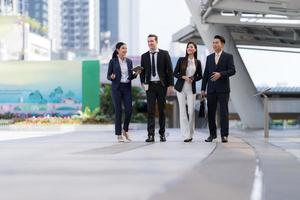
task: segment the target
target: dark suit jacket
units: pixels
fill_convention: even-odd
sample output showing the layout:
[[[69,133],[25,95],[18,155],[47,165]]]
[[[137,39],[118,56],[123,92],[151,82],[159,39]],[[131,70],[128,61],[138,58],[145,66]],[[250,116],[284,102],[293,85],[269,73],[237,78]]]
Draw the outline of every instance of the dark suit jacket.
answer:
[[[112,58],[109,63],[107,74],[107,79],[111,81],[112,81],[112,89],[118,89],[120,84],[121,78],[121,69],[120,65],[119,60],[118,58]],[[130,82],[131,84],[131,80],[132,80],[138,76],[135,73],[134,75],[132,70],[131,70],[133,67],[132,60],[131,60],[127,58],[126,59],[128,70],[128,75],[129,75],[128,79]],[[114,80],[111,79],[111,74],[113,74],[113,72],[116,76]]]
[[[159,51],[157,55],[157,72],[159,76],[161,82],[163,86],[167,87],[169,86],[173,86],[174,84],[173,72],[172,63],[168,52],[164,50],[159,49]],[[149,51],[145,53],[144,53],[141,58],[141,65],[144,69],[140,75],[142,85],[143,84],[149,84],[151,77],[151,68],[150,53]]]
[[[211,54],[207,57],[205,69],[202,84],[201,90],[205,91],[207,86],[207,93],[229,93],[230,91],[230,84],[229,77],[235,74],[236,73],[234,64],[233,57],[232,55],[223,51],[219,59],[219,61],[217,65],[215,63],[215,53]],[[211,77],[213,72],[218,72],[222,75],[221,76],[217,81],[212,81],[210,77]]]
[[[181,77],[186,75],[186,71],[182,71],[181,68],[183,62],[185,58],[186,57],[180,57],[177,62],[174,72],[174,75],[177,79],[175,86],[175,89],[179,92],[181,92],[185,81],[185,80]],[[202,72],[201,63],[199,60],[195,60],[196,71],[192,77],[189,77],[193,80],[192,85],[192,90],[195,95],[196,92],[196,81],[198,81],[202,79]]]

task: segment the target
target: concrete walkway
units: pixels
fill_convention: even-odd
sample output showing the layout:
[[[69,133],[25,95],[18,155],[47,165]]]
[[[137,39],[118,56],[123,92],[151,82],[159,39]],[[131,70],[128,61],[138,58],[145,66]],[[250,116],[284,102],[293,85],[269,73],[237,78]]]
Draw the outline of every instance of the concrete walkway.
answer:
[[[265,199],[280,200],[285,199],[294,200],[299,199],[297,188],[300,178],[300,168],[298,154],[300,147],[300,141],[296,131],[291,131],[287,136],[281,132],[268,141],[263,140],[261,132],[249,132],[234,130],[229,144],[223,144],[219,142],[207,143],[203,142],[207,135],[206,130],[198,130],[193,142],[188,144],[183,143],[178,129],[167,129],[168,142],[148,144],[144,142],[146,134],[145,129],[132,131],[133,143],[115,143],[112,126],[51,126],[49,127],[24,127],[20,130],[16,127],[0,127],[0,189],[1,199],[10,200],[28,199],[33,200],[64,200],[68,199],[77,200],[107,200],[122,199],[126,200],[161,199],[203,199],[258,200]],[[24,137],[7,137],[10,133]],[[275,134],[271,131],[271,136]]]

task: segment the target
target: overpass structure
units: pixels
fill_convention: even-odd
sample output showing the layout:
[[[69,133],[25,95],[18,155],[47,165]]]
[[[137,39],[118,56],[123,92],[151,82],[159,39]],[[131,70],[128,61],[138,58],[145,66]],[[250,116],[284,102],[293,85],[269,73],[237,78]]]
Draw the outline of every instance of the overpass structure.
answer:
[[[243,123],[250,128],[263,128],[263,106],[260,97],[253,97],[257,90],[237,49],[237,45],[276,47],[291,47],[300,48],[300,42],[299,38],[300,30],[300,1],[296,0],[185,0],[192,15],[191,23],[173,35],[173,41],[183,42],[192,41],[198,44],[206,45],[212,53],[212,48],[211,46],[214,35],[223,35],[226,39],[225,51],[232,53],[235,59],[235,62],[237,74],[231,78],[231,102]]]

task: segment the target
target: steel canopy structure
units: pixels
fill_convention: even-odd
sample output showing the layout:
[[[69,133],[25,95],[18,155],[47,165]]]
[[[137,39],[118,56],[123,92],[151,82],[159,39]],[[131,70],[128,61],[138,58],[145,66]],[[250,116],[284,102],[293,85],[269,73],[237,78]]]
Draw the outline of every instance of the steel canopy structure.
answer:
[[[296,0],[213,0],[192,1],[187,0],[188,4],[193,4],[196,2],[199,11],[198,13],[201,17],[201,23],[206,24],[219,24],[224,26],[227,28],[234,40],[236,45],[272,46],[273,47],[291,47],[300,48],[300,1]],[[197,29],[196,24],[192,22],[192,24],[188,25],[173,35],[173,40],[181,42],[194,41],[200,44],[204,44],[204,43]]]
[[[210,52],[213,52],[211,45],[212,44],[213,36],[219,34],[224,36],[226,40],[225,50],[233,54],[235,61],[237,74],[231,78],[231,100],[233,105],[246,127],[253,128],[263,128],[263,106],[260,97],[252,97],[257,91],[237,48],[237,45],[276,47],[289,47],[300,48],[300,42],[299,38],[300,30],[300,1],[294,0],[185,0],[191,13],[191,23],[173,35],[173,41],[184,42],[193,41],[199,44],[206,45]]]

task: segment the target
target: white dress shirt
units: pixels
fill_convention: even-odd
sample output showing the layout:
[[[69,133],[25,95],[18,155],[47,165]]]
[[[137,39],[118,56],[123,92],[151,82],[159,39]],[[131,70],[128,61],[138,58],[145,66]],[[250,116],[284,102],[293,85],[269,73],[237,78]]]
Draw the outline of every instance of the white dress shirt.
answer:
[[[152,53],[156,52],[154,55],[155,64],[156,76],[153,76],[152,73],[152,67],[151,70],[151,74],[150,81],[160,81],[160,79],[158,73],[157,58],[157,54],[158,56],[159,49],[154,50],[156,51],[149,51],[150,53],[150,57],[151,67],[152,65],[152,58],[153,54]]]
[[[188,59],[188,65],[186,71],[186,76],[190,77],[194,75],[196,70],[195,61],[195,60],[193,57],[192,59]]]
[[[118,55],[118,58],[121,70],[121,81],[119,82],[123,83],[127,83],[129,82],[128,78],[129,78],[128,68],[126,58],[125,58],[122,60]]]
[[[221,55],[223,51],[222,49],[219,53],[215,52],[215,64],[217,65],[219,61]]]
[[[188,77],[192,77],[195,73],[196,69],[195,60],[194,58],[192,59],[188,59],[188,64],[186,70],[186,76]],[[183,91],[186,93],[191,93],[192,91],[192,84],[186,81],[185,82],[183,86]]]

